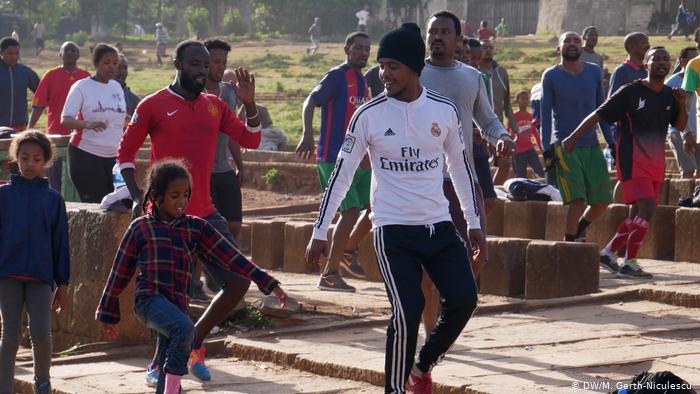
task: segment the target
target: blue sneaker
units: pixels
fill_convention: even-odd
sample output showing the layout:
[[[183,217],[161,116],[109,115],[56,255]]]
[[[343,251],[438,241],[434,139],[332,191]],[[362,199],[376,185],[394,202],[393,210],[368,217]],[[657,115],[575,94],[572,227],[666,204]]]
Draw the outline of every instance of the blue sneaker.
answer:
[[[52,391],[50,382],[46,381],[48,382],[39,383],[35,382],[34,386],[34,393],[41,394],[51,394]]]
[[[211,375],[208,368],[205,365],[205,349],[203,345],[198,349],[193,349],[190,355],[188,363],[188,369],[190,374],[197,379],[203,382],[207,382],[211,380]]]
[[[147,370],[147,373],[145,379],[145,383],[148,387],[152,387],[153,388],[157,387],[158,381],[160,374],[159,368],[157,366],[151,367],[153,366],[149,366]]]

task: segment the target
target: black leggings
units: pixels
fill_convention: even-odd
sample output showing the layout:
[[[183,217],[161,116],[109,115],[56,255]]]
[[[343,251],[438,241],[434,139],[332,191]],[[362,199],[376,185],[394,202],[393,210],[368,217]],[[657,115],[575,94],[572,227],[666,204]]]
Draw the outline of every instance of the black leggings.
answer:
[[[69,145],[68,153],[69,175],[80,197],[81,202],[88,203],[100,203],[103,197],[114,191],[112,176],[112,169],[116,162],[116,157],[106,158],[91,154],[72,145]]]

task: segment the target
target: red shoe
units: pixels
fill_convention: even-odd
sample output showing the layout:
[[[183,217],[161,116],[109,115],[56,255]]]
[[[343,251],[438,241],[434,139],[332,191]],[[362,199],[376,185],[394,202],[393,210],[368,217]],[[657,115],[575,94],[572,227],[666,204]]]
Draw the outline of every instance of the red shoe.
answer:
[[[420,377],[416,376],[412,371],[406,384],[407,391],[411,391],[416,394],[432,394],[432,379],[430,373],[423,373]]]

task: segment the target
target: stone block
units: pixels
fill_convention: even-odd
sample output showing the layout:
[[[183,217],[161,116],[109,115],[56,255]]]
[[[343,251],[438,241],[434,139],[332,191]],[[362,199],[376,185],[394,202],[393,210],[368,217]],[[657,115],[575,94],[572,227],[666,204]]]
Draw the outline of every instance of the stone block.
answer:
[[[673,260],[674,256],[676,227],[675,217],[675,213],[678,207],[672,206],[658,206],[656,212],[652,220],[651,225],[643,241],[638,257],[643,258],[666,260]]]
[[[686,261],[696,263],[700,263],[700,253],[697,244],[700,237],[700,209],[694,208],[678,208],[675,213],[676,225],[675,250],[674,261]]]
[[[545,240],[556,241],[560,241],[564,239],[566,231],[566,216],[569,208],[561,202],[556,202],[552,201],[547,203]]]
[[[667,205],[674,206],[678,206],[678,202],[679,198],[692,194],[695,187],[695,179],[671,179],[669,183],[669,188],[667,200]]]
[[[589,226],[586,232],[586,241],[597,245],[599,249],[605,247],[616,232],[619,225],[623,220],[629,216],[630,208],[629,206],[621,204],[612,204],[607,207],[605,212]]]
[[[250,223],[242,223],[241,230],[238,237],[237,242],[241,251],[245,254],[251,254],[251,239],[252,229]]]
[[[479,279],[480,284],[479,289],[480,293],[512,297],[520,297],[524,294],[525,288],[525,277],[526,255],[527,245],[532,241],[523,239],[494,237],[487,239],[489,254],[489,262],[482,268]]]
[[[96,309],[122,237],[131,221],[131,215],[126,213],[105,212],[99,209],[98,204],[67,203],[67,207],[71,253],[71,283],[68,288],[68,311],[54,319],[54,337],[70,338],[69,342],[59,339],[64,346],[78,342],[86,343],[104,340],[101,324],[94,319]],[[133,279],[120,296],[121,320],[119,324],[119,341],[145,341],[151,338],[150,330],[138,321],[134,313],[134,282]]]
[[[670,179],[666,178],[662,184],[660,193],[659,198],[659,204],[662,205],[674,205],[670,203],[669,202],[669,195],[670,183]],[[674,203],[677,204],[677,201]]]
[[[680,172],[677,161],[674,157],[665,157],[665,172],[668,174],[676,174]]]
[[[308,265],[305,260],[305,251],[313,232],[313,222],[299,221],[287,221],[284,227],[284,256],[283,271],[287,272],[306,273],[318,273],[318,267]]]
[[[251,250],[252,260],[258,265],[266,269],[279,269],[283,266],[284,260],[285,228],[286,219],[281,218],[279,219],[259,219],[250,222],[251,226]]]
[[[241,182],[247,186],[267,191],[268,187],[263,177],[271,170],[275,169],[278,174],[274,191],[286,193],[312,194],[321,192],[316,164],[281,162],[249,162],[246,166],[244,177]]]
[[[358,249],[358,258],[366,274],[366,280],[380,282],[384,282],[379,269],[373,238],[373,233],[372,231],[364,237],[360,243]]]
[[[496,198],[493,203],[494,205],[492,209],[486,216],[486,234],[496,236],[503,236],[504,218],[504,208],[506,200],[498,198]]]
[[[143,188],[145,193],[146,187],[146,177],[151,164],[149,160],[136,160],[136,167],[135,172],[136,180],[138,185]]]
[[[566,297],[593,293],[598,291],[599,277],[598,248],[594,244],[583,243],[538,241],[532,241],[526,248],[525,299],[544,299]]]
[[[545,234],[547,202],[539,201],[530,201],[520,202],[506,201],[504,208],[504,227],[503,236],[515,238],[536,239],[544,239]]]

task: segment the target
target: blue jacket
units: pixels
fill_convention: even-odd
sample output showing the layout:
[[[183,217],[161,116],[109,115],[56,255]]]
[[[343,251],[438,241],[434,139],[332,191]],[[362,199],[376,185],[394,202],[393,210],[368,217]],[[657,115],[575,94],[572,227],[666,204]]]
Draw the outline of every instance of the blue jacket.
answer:
[[[28,124],[27,105],[27,89],[35,92],[39,83],[39,77],[33,70],[25,65],[19,63],[10,69],[4,62],[0,61],[0,126],[6,126],[10,127],[21,126],[25,126]]]
[[[31,181],[17,175],[13,175],[10,184],[0,186],[0,249],[0,277],[15,276],[22,276],[34,278],[51,285],[68,285],[70,272],[70,256],[67,215],[64,201],[61,195],[48,187],[47,179],[38,177]]]

